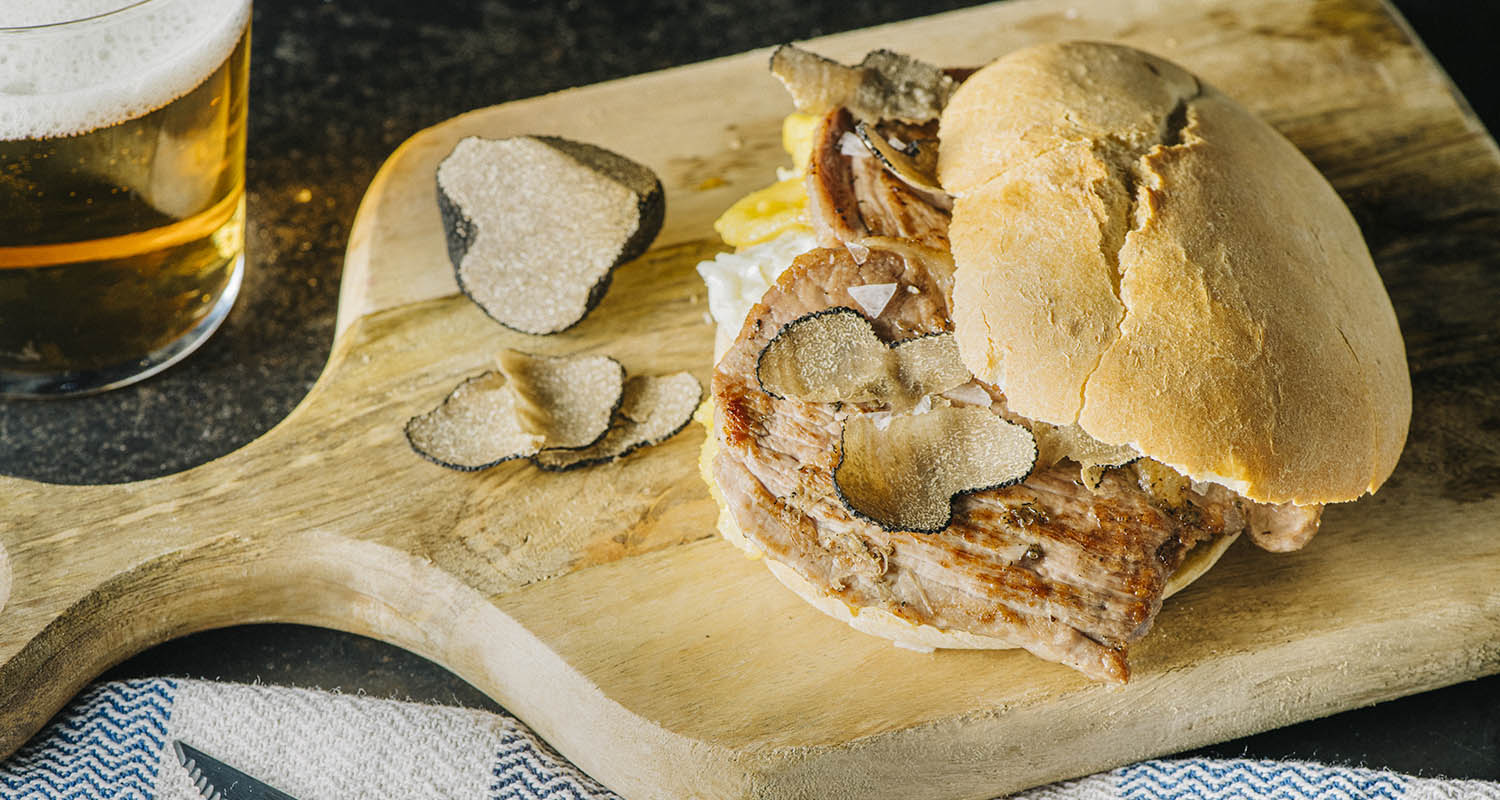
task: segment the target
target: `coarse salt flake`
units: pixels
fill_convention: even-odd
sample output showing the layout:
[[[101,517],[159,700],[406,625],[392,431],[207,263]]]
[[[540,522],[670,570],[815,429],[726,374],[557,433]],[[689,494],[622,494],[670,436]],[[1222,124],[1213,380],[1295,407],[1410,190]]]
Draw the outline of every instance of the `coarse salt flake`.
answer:
[[[869,157],[869,151],[865,144],[852,132],[846,131],[841,136],[839,140],[839,151],[841,155],[857,158]]]
[[[883,283],[879,284],[869,284],[849,287],[848,291],[850,295],[868,315],[874,318],[879,318],[889,304],[896,291],[898,285],[894,283]]]

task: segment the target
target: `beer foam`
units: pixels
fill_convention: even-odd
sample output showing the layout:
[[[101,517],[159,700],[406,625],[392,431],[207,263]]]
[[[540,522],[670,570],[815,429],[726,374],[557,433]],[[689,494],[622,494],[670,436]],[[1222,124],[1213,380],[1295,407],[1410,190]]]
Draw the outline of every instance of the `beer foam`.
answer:
[[[0,4],[0,141],[73,135],[136,118],[165,105],[195,88],[229,56],[250,18],[250,0],[151,0],[112,14],[106,13],[132,4],[123,0],[3,0]],[[66,25],[9,31],[4,28],[44,25],[101,14],[108,15]]]

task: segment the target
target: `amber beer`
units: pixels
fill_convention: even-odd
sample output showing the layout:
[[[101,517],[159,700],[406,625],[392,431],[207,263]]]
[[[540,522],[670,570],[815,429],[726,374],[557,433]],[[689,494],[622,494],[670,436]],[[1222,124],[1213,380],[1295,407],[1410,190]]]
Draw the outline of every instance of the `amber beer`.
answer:
[[[249,36],[249,0],[70,0],[90,19],[60,23],[36,16],[57,12],[57,0],[0,2],[0,393],[11,396],[66,394],[99,390],[141,379],[185,356],[215,329],[232,303],[241,278],[244,222],[244,152]]]

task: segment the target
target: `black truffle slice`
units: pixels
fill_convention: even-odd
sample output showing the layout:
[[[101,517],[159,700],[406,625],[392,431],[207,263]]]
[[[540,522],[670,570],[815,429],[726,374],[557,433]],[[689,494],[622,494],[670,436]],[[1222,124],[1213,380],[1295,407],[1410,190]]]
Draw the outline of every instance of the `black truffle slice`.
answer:
[[[897,342],[890,347],[895,359],[897,382],[902,388],[904,397],[914,403],[925,395],[941,393],[970,382],[973,376],[962,362],[956,340],[951,332],[924,335]]]
[[[888,50],[870,51],[860,64],[851,67],[785,43],[772,52],[770,70],[786,87],[799,111],[819,115],[839,106],[847,107],[856,119],[873,123],[883,119],[891,119],[920,124],[938,118],[958,84],[940,68]]]
[[[623,367],[611,357],[597,355],[551,357],[534,355],[506,349],[498,357],[499,368],[510,382],[510,389],[516,398],[516,412],[524,427],[543,435],[542,447],[572,449],[587,447],[599,441],[607,433],[613,415],[622,402],[625,377]]]
[[[618,362],[605,356],[544,357],[504,350],[499,357],[499,369],[464,380],[437,408],[409,420],[404,431],[413,450],[441,466],[464,471],[481,470],[512,459],[533,456],[544,448],[586,448],[602,439],[623,399],[624,371]]]
[[[581,450],[544,450],[531,459],[540,468],[551,471],[561,471],[615,460],[642,447],[656,444],[672,437],[687,425],[702,400],[702,387],[691,374],[683,372],[665,376],[634,376],[626,382],[623,401],[607,434],[599,442]]]
[[[1045,466],[1050,466],[1065,458],[1078,463],[1080,467],[1080,482],[1089,489],[1097,489],[1105,472],[1109,469],[1123,466],[1141,458],[1141,454],[1129,444],[1112,445],[1102,442],[1089,435],[1077,424],[1058,426],[1036,421],[1032,426],[1039,450],[1039,462]]]
[[[894,392],[894,366],[890,351],[864,316],[847,307],[834,307],[805,315],[787,324],[768,343],[757,357],[756,374],[762,389],[773,396],[818,403],[849,402],[879,402]]]
[[[469,137],[459,142],[436,170],[437,195],[449,252],[461,290],[494,319],[509,328],[531,334],[548,334],[563,331],[580,321],[604,296],[613,269],[643,253],[660,230],[664,215],[664,195],[660,181],[649,168],[597,146],[550,136],[521,136],[496,140]]]
[[[940,393],[970,381],[972,376],[963,364],[952,333],[930,334],[888,345],[878,337],[868,319],[851,308],[839,306],[807,314],[785,325],[760,353],[757,360],[757,378],[763,390],[772,396],[821,403],[872,403],[886,405],[897,411],[910,409],[926,395]]]
[[[911,188],[923,194],[939,207],[951,210],[952,198],[938,183],[934,172],[926,171],[907,153],[895,147],[886,137],[873,127],[864,122],[858,122],[855,127],[855,134],[869,152],[877,158],[886,170]],[[935,159],[931,167],[935,170]]]
[[[517,412],[517,396],[509,390],[507,378],[499,371],[488,371],[461,382],[437,408],[409,420],[405,427],[407,440],[414,451],[438,465],[462,471],[474,471],[487,468],[511,459],[528,456],[539,450],[545,437],[525,424]]]
[[[964,494],[1011,485],[1024,480],[1036,464],[1037,450],[1030,430],[1007,421],[985,408],[941,406],[926,413],[894,417],[883,430],[869,414],[849,418],[843,427],[840,460],[833,473],[834,487],[847,510],[888,530],[935,534],[951,523],[953,498]]]

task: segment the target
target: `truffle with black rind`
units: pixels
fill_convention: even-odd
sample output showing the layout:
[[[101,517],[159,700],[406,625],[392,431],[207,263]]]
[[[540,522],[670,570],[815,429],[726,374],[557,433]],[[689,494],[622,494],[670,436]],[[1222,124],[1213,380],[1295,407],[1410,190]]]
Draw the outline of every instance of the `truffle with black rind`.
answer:
[[[607,290],[615,268],[638,257],[647,251],[662,227],[665,215],[665,193],[660,179],[650,168],[614,152],[598,146],[554,136],[537,136],[538,139],[551,145],[580,162],[611,176],[630,189],[637,196],[637,209],[640,221],[635,234],[622,245],[620,254],[615,263],[595,287],[587,306],[590,310],[598,304]]]
[[[762,390],[776,399],[794,398],[806,402],[872,403],[887,405],[898,412],[908,409],[926,395],[939,393],[972,380],[950,332],[934,332],[887,344],[878,334],[867,316],[848,306],[835,306],[806,314],[782,326],[757,355],[756,378]],[[843,348],[835,350],[832,344],[811,355],[801,351],[818,336],[844,337]],[[836,366],[825,362],[837,356],[846,356],[850,361]],[[826,382],[814,387],[812,378]]]
[[[665,216],[665,195],[659,178],[647,167],[602,147],[553,136],[522,136],[498,140],[469,137],[460,141],[440,165],[435,179],[437,200],[448,253],[459,289],[495,321],[512,330],[535,335],[559,333],[573,327],[597,306],[607,292],[615,269],[643,254],[659,232]],[[540,143],[629,191],[634,198],[636,224],[633,232],[619,244],[611,261],[595,276],[589,277],[590,285],[576,316],[570,313],[542,324],[525,324],[482,299],[465,276],[464,261],[482,234],[481,225],[453,197],[441,178],[444,165],[471,139],[498,142],[528,140]]]
[[[952,503],[961,496],[1017,485],[1029,476],[1036,464],[1037,448],[1030,431],[983,408],[943,406],[926,413],[894,417],[883,431],[867,414],[848,418],[841,429],[839,459],[832,476],[836,496],[850,513],[887,531],[932,534],[945,530],[953,521]],[[929,442],[928,450],[903,460],[899,448],[925,431],[912,431],[911,426],[947,424],[950,432],[955,425],[987,426],[1006,440],[993,442],[993,447],[978,447],[973,441],[954,442],[951,437],[940,443]],[[955,480],[965,476],[942,472],[949,463],[942,460],[956,451],[969,462],[958,467],[972,466],[976,457],[1010,456],[1009,463],[993,463],[986,471],[967,480]],[[949,485],[920,487],[936,490],[918,498],[892,485],[892,477],[931,481],[947,477]],[[857,435],[853,442],[882,439],[880,448],[871,447],[871,458],[856,457],[851,464],[851,427]],[[887,488],[886,509],[874,509],[868,497],[854,495]],[[911,475],[897,475],[903,462],[914,466]],[[881,486],[855,486],[861,475]],[[848,470],[866,466],[864,472],[852,474]],[[916,513],[924,518],[914,523],[910,515]],[[942,509],[932,514],[922,513],[936,509]]]
[[[818,320],[827,320],[835,324],[846,320],[854,323],[868,349],[884,351],[888,347],[880,338],[864,315],[852,308],[845,306],[836,306],[808,313],[783,325],[757,355],[756,368],[757,383],[771,397],[783,400],[794,393],[767,373],[788,343]],[[865,385],[826,398],[801,396],[795,398],[811,402],[865,402],[875,398],[864,395],[887,368],[883,365],[868,365],[874,370]],[[804,367],[803,359],[790,359],[793,366]],[[881,352],[877,358],[884,360],[885,353]]]
[[[437,199],[445,237],[445,241],[450,260],[456,271],[477,236],[477,228],[472,219],[462,213],[458,205],[451,200],[440,184],[437,188]]]
[[[547,448],[558,452],[586,450],[604,439],[624,399],[624,368],[613,358],[592,355],[551,357],[506,350],[498,356],[499,368],[463,380],[436,408],[409,419],[403,431],[412,450],[437,465],[460,471],[480,471],[514,459],[530,457]]]
[[[683,430],[691,421],[703,398],[702,386],[690,373],[682,372],[664,376],[634,376],[627,381],[623,400],[606,435],[600,441],[585,449],[570,451],[547,449],[532,456],[531,461],[542,470],[560,472],[615,461],[640,449],[664,442]],[[666,402],[652,402],[668,392],[676,393]]]
[[[602,355],[547,356],[503,349],[496,358],[500,371],[505,375],[517,397],[516,412],[523,425],[545,437],[540,449],[579,450],[591,447],[605,437],[624,400],[625,369],[616,359]]]
[[[889,347],[896,355],[897,381],[906,395],[906,400],[913,402],[925,395],[941,393],[971,381],[973,377],[961,360],[956,341],[950,332],[931,332],[894,342]]]
[[[483,470],[514,459],[527,457],[540,450],[544,437],[538,433],[526,430],[515,413],[515,397],[507,387],[508,380],[497,370],[490,370],[466,379],[453,389],[438,406],[425,413],[410,418],[404,427],[404,434],[412,450],[430,462],[449,469],[468,472]],[[487,431],[498,434],[499,439],[493,448],[477,448],[476,436]],[[484,425],[486,421],[499,424],[500,428]],[[482,453],[478,458],[464,458]],[[483,411],[484,420],[478,416]],[[505,423],[515,423],[507,428]]]

